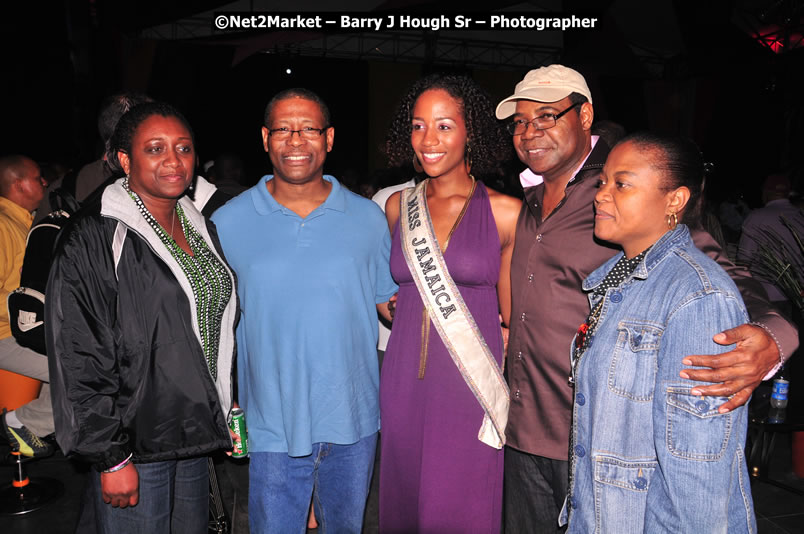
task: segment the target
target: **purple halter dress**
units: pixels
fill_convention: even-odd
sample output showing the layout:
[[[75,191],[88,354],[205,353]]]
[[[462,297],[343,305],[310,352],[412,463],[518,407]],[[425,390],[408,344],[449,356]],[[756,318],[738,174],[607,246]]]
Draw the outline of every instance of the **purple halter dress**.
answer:
[[[419,379],[423,304],[401,249],[399,224],[392,235],[391,270],[400,287],[392,330],[382,366],[380,390],[381,420],[380,505],[380,533],[499,533],[502,501],[503,453],[480,442],[478,436],[483,410],[461,376],[434,326],[430,325],[426,365],[423,379]],[[478,183],[463,219],[454,231],[444,256],[450,273],[498,364],[501,360],[503,348],[498,315],[497,285],[500,266],[500,242],[487,191],[482,183]]]

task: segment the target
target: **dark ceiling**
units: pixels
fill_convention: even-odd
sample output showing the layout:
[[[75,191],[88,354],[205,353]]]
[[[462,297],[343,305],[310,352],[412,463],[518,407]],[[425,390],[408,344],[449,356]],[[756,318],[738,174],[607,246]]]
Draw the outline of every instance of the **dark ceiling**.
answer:
[[[172,102],[186,110],[208,153],[220,148],[237,149],[252,156],[255,169],[264,166],[254,132],[265,100],[285,83],[305,84],[326,94],[340,113],[355,113],[338,132],[341,142],[335,160],[360,161],[364,173],[381,164],[374,153],[384,128],[383,118],[405,86],[422,73],[446,69],[472,75],[495,97],[503,97],[525,71],[550,61],[572,65],[585,73],[595,96],[596,116],[621,121],[628,129],[662,127],[692,136],[729,172],[740,173],[746,179],[767,169],[801,164],[804,122],[800,93],[804,82],[804,49],[801,44],[804,2],[788,0],[728,0],[701,2],[682,0],[555,0],[495,3],[495,9],[545,10],[557,5],[563,14],[589,14],[601,18],[596,31],[538,35],[534,32],[419,33],[420,47],[411,46],[395,55],[369,56],[347,42],[367,42],[372,35],[309,35],[285,32],[280,41],[275,34],[216,34],[186,40],[148,37],[158,25],[182,25],[190,18],[209,28],[202,15],[228,5],[219,1],[170,2],[163,0],[66,0],[55,8],[33,3],[7,11],[0,20],[4,80],[0,102],[0,152],[24,152],[45,160],[86,161],[96,155],[94,118],[103,96],[122,90],[138,90]],[[513,53],[533,54],[520,64],[489,61],[474,63],[439,50],[477,46],[476,58],[484,51],[519,46]],[[465,1],[426,2],[406,0],[378,1],[376,9],[409,12],[468,12]],[[745,115],[762,115],[762,128],[747,129]],[[294,77],[283,78],[286,67],[294,65]],[[255,6],[280,1],[253,0]],[[745,161],[738,164],[730,155],[736,153]]]

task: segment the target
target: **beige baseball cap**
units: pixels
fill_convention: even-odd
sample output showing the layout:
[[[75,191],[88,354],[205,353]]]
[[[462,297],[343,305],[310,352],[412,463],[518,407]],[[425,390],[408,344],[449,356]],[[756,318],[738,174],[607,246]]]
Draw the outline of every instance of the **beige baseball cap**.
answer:
[[[541,102],[555,102],[569,96],[573,91],[586,97],[588,101],[592,103],[591,93],[583,76],[573,69],[560,65],[551,65],[529,71],[521,82],[516,85],[514,94],[501,101],[496,108],[496,117],[501,120],[514,114],[517,100],[529,100]]]

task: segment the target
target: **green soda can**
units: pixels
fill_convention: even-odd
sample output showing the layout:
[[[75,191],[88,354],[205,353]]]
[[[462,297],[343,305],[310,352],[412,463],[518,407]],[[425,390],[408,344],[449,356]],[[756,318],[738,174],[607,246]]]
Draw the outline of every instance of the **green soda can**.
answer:
[[[232,458],[243,458],[248,456],[248,448],[247,439],[248,441],[247,429],[244,410],[238,408],[233,408],[230,415],[229,427],[239,438],[233,441],[233,447]]]

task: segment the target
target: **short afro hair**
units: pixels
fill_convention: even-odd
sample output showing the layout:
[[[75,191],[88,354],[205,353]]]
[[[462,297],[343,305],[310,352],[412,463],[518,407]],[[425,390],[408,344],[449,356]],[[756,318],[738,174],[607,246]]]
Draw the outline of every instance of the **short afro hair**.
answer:
[[[304,88],[290,88],[282,91],[273,96],[266,106],[264,113],[264,126],[270,128],[270,124],[271,114],[276,104],[280,101],[292,98],[300,98],[314,102],[319,106],[325,123],[322,127],[328,127],[332,126],[330,112],[328,107],[321,97],[312,91]]]

